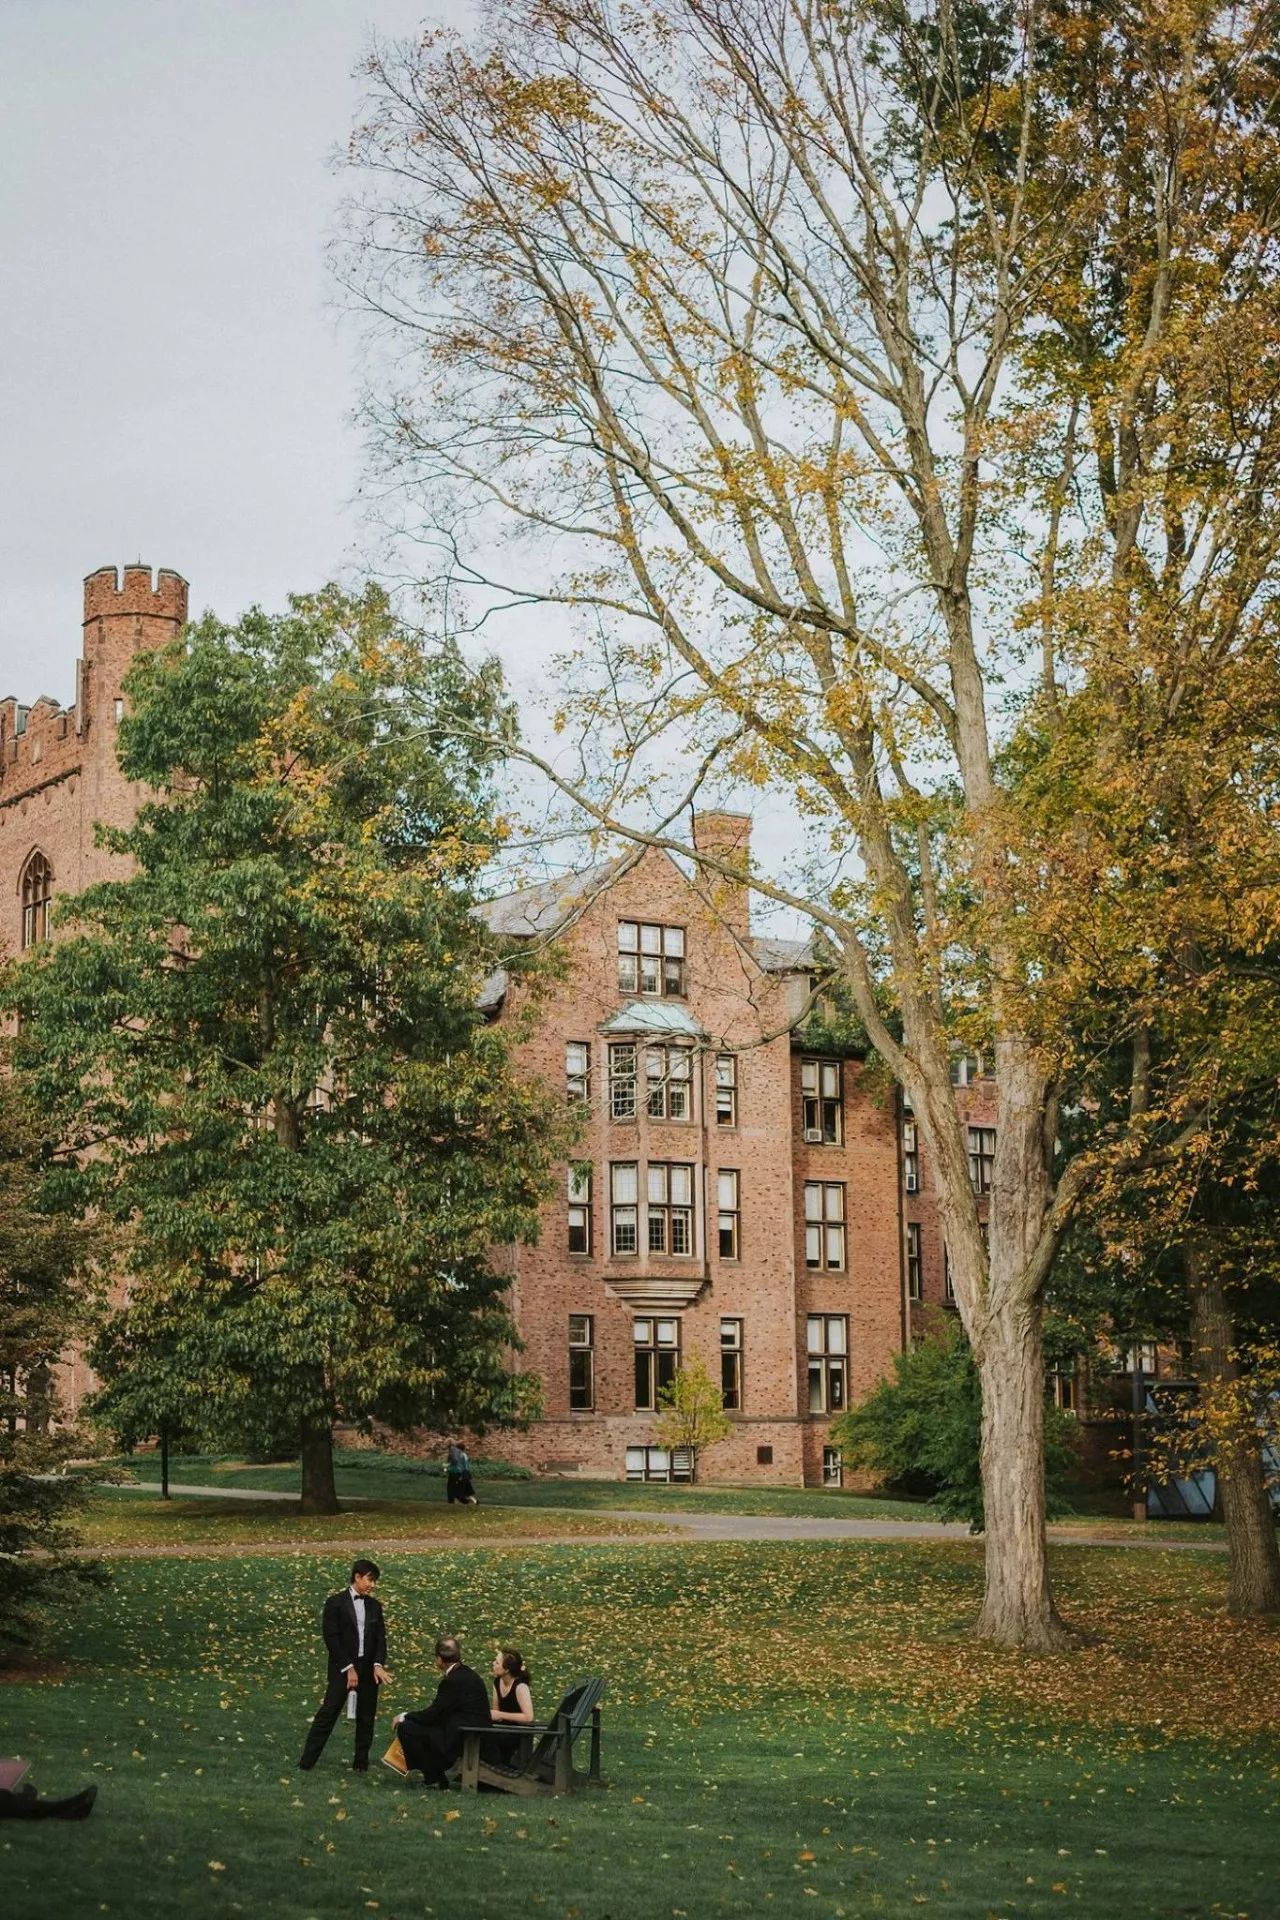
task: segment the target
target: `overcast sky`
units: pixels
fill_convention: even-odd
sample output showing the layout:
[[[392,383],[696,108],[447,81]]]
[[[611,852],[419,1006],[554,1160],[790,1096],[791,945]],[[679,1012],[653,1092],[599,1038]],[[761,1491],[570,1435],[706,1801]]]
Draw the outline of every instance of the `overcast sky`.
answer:
[[[358,570],[378,544],[361,516],[361,442],[351,419],[359,396],[359,333],[339,316],[324,254],[344,188],[332,162],[351,130],[360,91],[352,72],[371,34],[412,35],[426,19],[465,25],[469,0],[0,0],[0,691],[29,703],[43,693],[70,704],[81,635],[83,575],[137,559],[178,570],[191,582],[193,614],[210,607],[229,620],[253,603],[279,610],[288,594]],[[550,619],[524,615],[502,632],[489,631],[521,703],[525,735],[543,739],[546,666],[562,636]],[[794,822],[766,804],[757,808],[757,847],[783,859],[796,842]]]
[[[406,34],[427,16],[463,18],[463,0],[56,0],[0,0],[0,545],[0,692],[71,700],[80,634],[82,576],[102,565],[138,559],[175,568],[191,581],[193,607],[232,616],[253,601],[277,608],[288,591],[317,585],[360,557],[359,441],[349,419],[357,397],[357,338],[336,316],[323,254],[341,189],[329,161],[349,132],[358,91],[351,72],[370,31]]]

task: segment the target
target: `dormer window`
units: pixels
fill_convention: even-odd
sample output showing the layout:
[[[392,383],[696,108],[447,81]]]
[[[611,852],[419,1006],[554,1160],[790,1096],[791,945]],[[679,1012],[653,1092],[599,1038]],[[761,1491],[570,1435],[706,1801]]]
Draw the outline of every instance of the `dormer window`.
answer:
[[[22,923],[21,945],[23,949],[34,946],[48,937],[50,912],[53,893],[53,875],[50,863],[42,852],[37,851],[32,853],[23,872],[21,885]]]
[[[685,996],[685,935],[684,928],[624,921],[618,924],[618,984],[620,992],[681,998]]]

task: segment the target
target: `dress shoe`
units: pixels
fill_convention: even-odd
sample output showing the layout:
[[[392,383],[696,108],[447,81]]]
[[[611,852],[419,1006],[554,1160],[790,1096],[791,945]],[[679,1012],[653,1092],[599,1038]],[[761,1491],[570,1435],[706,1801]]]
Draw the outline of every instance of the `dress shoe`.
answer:
[[[357,1758],[352,1761],[352,1770],[366,1772],[369,1770],[369,1762],[367,1758]]]

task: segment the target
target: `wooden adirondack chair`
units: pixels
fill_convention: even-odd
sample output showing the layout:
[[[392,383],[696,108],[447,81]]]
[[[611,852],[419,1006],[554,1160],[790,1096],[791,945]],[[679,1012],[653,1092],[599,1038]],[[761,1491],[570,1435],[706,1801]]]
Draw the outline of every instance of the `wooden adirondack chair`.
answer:
[[[601,1715],[600,1702],[606,1685],[603,1678],[583,1678],[567,1693],[550,1722],[518,1729],[522,1743],[516,1764],[509,1766],[487,1761],[481,1757],[482,1740],[496,1731],[495,1725],[463,1729],[461,1785],[464,1790],[477,1790],[481,1785],[522,1796],[566,1794],[584,1785],[601,1785],[600,1762]],[[573,1749],[590,1721],[590,1760],[586,1772],[573,1767]]]

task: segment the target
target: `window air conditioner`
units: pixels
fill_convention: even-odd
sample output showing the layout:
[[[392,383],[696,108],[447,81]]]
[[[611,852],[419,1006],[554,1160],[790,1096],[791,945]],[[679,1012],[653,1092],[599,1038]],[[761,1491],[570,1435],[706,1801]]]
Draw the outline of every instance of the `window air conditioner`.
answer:
[[[821,1144],[823,1137],[821,1128],[810,1127],[804,1129],[804,1139],[806,1143],[814,1143]]]

